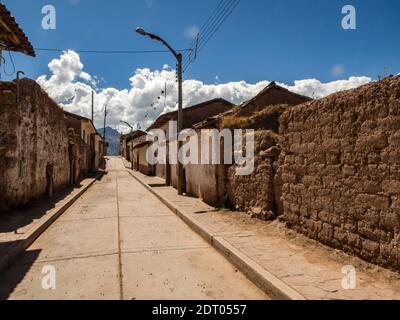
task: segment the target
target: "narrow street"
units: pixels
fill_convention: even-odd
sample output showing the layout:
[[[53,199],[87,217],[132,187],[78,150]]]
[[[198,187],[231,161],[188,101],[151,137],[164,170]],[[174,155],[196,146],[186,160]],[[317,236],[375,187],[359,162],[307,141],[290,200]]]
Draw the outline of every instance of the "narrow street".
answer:
[[[16,262],[13,266],[0,275],[0,299],[110,299],[115,300],[160,299],[269,299],[213,248],[193,231],[154,196],[127,173],[121,159],[111,157],[107,164],[107,174],[90,189],[45,232]],[[43,290],[42,281],[46,274],[42,273],[46,266],[54,267],[56,271],[56,290]]]

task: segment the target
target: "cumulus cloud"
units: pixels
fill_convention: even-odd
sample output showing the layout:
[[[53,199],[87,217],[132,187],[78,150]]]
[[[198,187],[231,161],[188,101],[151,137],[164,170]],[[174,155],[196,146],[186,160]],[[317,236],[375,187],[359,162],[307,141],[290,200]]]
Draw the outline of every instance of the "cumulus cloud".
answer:
[[[373,80],[369,77],[362,76],[358,77],[351,77],[346,80],[339,80],[326,83],[323,83],[316,79],[296,80],[292,86],[281,83],[278,83],[282,86],[293,92],[307,96],[315,99],[319,99],[327,96],[333,93],[345,90],[353,89],[368,83]]]
[[[84,66],[76,52],[70,50],[65,52],[57,59],[52,60],[48,66],[51,72],[50,76],[42,75],[36,80],[48,94],[68,111],[84,116],[89,117],[91,112],[91,92],[96,91],[95,106],[95,124],[98,128],[103,126],[104,108],[107,104],[108,116],[108,125],[123,131],[128,130],[119,123],[122,120],[145,129],[158,117],[163,113],[176,110],[177,106],[177,89],[175,85],[175,71],[165,64],[161,70],[151,70],[147,68],[136,69],[130,79],[131,87],[121,90],[113,88],[98,88],[98,81],[96,76],[83,71]],[[189,106],[215,98],[223,98],[236,104],[240,103],[251,98],[261,91],[270,81],[262,81],[253,84],[242,81],[225,83],[207,84],[195,79],[190,79],[183,82],[184,98],[184,107]],[[316,79],[297,80],[291,85],[280,83],[278,84],[294,92],[315,98],[321,98],[338,91],[354,88],[372,81],[369,77],[352,77],[346,80],[340,80],[327,83],[322,83]],[[167,93],[166,98],[163,92],[167,85]]]

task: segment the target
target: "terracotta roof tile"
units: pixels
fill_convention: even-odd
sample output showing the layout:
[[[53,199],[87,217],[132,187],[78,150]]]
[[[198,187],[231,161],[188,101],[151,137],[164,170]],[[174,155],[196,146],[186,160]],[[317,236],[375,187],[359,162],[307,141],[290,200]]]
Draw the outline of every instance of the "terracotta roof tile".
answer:
[[[27,37],[17,23],[14,18],[5,6],[5,5],[0,3],[0,45],[3,49],[13,51],[20,52],[30,56],[35,57],[35,52],[32,46]]]

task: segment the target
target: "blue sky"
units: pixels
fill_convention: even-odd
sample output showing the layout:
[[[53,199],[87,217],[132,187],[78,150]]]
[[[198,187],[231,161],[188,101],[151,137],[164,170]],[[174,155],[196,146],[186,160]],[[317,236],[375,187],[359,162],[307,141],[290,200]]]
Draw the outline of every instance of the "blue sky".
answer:
[[[400,42],[398,36],[400,29],[400,0],[241,0],[240,4],[207,45],[184,76],[184,107],[190,106],[214,98],[223,98],[237,104],[253,97],[273,80],[294,92],[314,98],[321,98],[338,91],[354,88],[385,75],[400,73]],[[37,58],[33,59],[20,54],[13,53],[16,69],[25,71],[27,77],[35,79],[50,96],[67,110],[85,116],[89,116],[92,90],[96,90],[95,121],[98,126],[102,126],[102,116],[106,104],[109,111],[108,124],[121,130],[120,119],[145,129],[161,114],[177,108],[177,96],[174,70],[176,62],[170,53],[115,55],[80,53],[69,51],[65,53],[37,51]],[[136,34],[134,30],[138,26],[163,37],[175,48],[183,49],[189,47],[192,41],[185,33],[193,27],[201,27],[218,5],[218,0],[113,0],[3,0],[35,47],[81,50],[164,50],[161,44]],[[342,9],[348,3],[357,9],[357,30],[344,30],[341,23],[343,18]],[[50,4],[56,8],[57,20],[56,30],[44,30],[41,26],[43,16],[42,7]],[[158,98],[167,83],[169,88],[166,99]],[[8,56],[5,52],[7,73],[12,71]],[[2,79],[9,79],[14,77],[5,77],[3,72]]]
[[[316,78],[324,82],[351,76],[363,75],[375,78],[387,67],[390,73],[400,73],[400,43],[398,36],[400,29],[400,2],[396,0],[328,0],[282,0],[278,1],[262,0],[242,0],[237,9],[208,44],[185,76],[214,84],[216,75],[223,82],[244,80],[251,83],[267,79],[290,83],[298,79]],[[131,0],[116,0],[112,1],[98,0],[38,0],[32,1],[18,0],[3,1],[21,25],[35,47],[75,49],[142,50],[163,49],[160,45],[148,39],[137,36],[134,32],[135,26],[142,26],[147,30],[160,34],[177,48],[187,48],[190,42],[184,35],[185,28],[202,25],[217,5],[217,0]],[[155,54],[109,55],[80,54],[86,72],[105,79],[105,85],[121,89],[129,86],[129,78],[136,68],[160,69],[166,63],[174,66],[174,58],[165,52]],[[51,59],[59,57],[59,53],[38,52],[36,60],[14,53],[17,68],[26,71],[27,75],[33,78],[48,72],[47,65]],[[344,31],[341,27],[341,8],[350,2],[357,9],[357,30]],[[57,30],[46,31],[41,28],[41,8],[47,4],[55,5],[57,12]],[[344,66],[344,73],[334,76],[331,69],[338,64]]]

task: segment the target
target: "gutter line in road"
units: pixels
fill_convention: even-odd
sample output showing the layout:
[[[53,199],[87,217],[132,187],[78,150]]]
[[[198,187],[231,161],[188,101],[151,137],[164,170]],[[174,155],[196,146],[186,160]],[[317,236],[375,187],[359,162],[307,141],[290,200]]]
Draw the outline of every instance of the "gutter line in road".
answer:
[[[116,200],[117,210],[118,230],[118,261],[119,267],[118,265],[119,271],[119,276],[120,300],[124,300],[123,285],[122,263],[121,242],[121,236],[120,219],[119,198],[118,174],[119,173],[115,173],[116,179]]]

